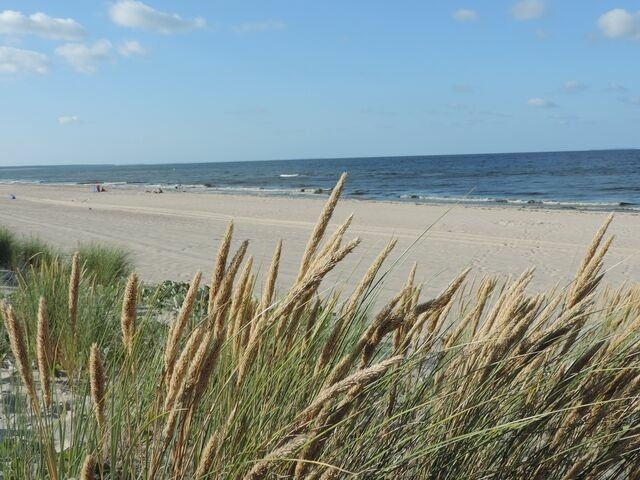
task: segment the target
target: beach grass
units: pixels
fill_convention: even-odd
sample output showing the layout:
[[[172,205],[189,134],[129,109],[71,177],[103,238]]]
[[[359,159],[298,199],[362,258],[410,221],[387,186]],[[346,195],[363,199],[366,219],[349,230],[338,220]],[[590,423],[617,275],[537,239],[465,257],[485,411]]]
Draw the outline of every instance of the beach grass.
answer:
[[[130,253],[121,248],[110,246],[101,245],[97,243],[84,243],[79,245],[78,250],[83,266],[87,271],[89,275],[93,276],[96,282],[103,285],[108,285],[130,274],[133,269],[133,264]]]
[[[469,271],[461,272],[439,296],[424,300],[413,270],[404,287],[381,308],[375,309],[371,293],[390,267],[394,243],[387,245],[350,296],[320,295],[322,280],[356,249],[360,240],[348,238],[349,219],[331,235],[326,231],[345,178],[333,191],[308,242],[297,279],[287,290],[275,291],[282,245],[276,244],[265,285],[259,286],[245,242],[231,251],[232,224],[219,247],[208,290],[197,271],[189,287],[145,289],[135,275],[107,286],[90,281],[90,275],[55,262],[32,268],[15,295],[1,309],[16,371],[11,379],[17,402],[0,443],[0,459],[6,478],[198,478],[317,478],[530,478],[534,479],[609,478],[638,478],[640,439],[640,287],[632,285],[616,290],[600,288],[604,257],[612,242],[606,234],[610,218],[597,233],[568,288],[531,294],[532,270],[517,278],[469,280]],[[181,300],[168,325],[155,320],[169,294]],[[46,402],[41,382],[50,383],[51,407]],[[31,373],[31,360],[37,358],[40,371]]]
[[[0,226],[0,268],[10,269],[15,264],[16,250],[16,236],[9,229]]]

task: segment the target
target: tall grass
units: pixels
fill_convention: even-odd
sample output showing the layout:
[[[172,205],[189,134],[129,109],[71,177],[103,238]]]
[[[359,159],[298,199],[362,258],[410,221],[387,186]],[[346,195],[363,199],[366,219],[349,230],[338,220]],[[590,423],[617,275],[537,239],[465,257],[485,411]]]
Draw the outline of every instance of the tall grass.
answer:
[[[196,274],[174,321],[168,327],[138,315],[132,303],[145,297],[127,292],[123,299],[85,311],[80,302],[77,324],[78,334],[106,318],[99,313],[104,308],[122,312],[105,316],[113,320],[85,337],[77,350],[65,336],[54,355],[73,356],[73,371],[66,380],[52,379],[53,405],[68,399],[68,411],[54,417],[38,402],[21,401],[0,449],[6,478],[187,478],[390,478],[530,478],[534,479],[605,478],[639,478],[638,453],[640,446],[640,287],[599,291],[604,256],[610,245],[605,224],[590,246],[570,288],[566,290],[529,294],[532,270],[513,280],[501,282],[488,278],[469,286],[464,271],[437,297],[424,301],[412,274],[400,292],[375,314],[368,294],[385,272],[383,263],[394,247],[390,243],[348,299],[317,296],[322,279],[358,246],[358,240],[345,240],[349,220],[331,236],[325,234],[337,198],[331,198],[308,244],[296,283],[276,296],[272,290],[281,252],[278,244],[261,300],[254,295],[256,283],[244,242],[236,252],[229,251],[231,228],[218,254],[208,295],[200,289],[201,274]],[[59,278],[61,292],[43,304],[67,298],[64,272],[53,272],[48,281]],[[5,306],[2,312],[10,333],[16,329],[15,311]],[[16,358],[34,349],[13,347]],[[65,322],[64,306],[59,306],[59,322]],[[35,342],[29,328],[23,342]],[[17,325],[32,321],[17,315]],[[105,337],[118,338],[120,345],[105,341]]]
[[[0,268],[4,268],[7,269],[12,268],[15,263],[16,251],[16,240],[15,236],[11,231],[4,227],[0,227]]]
[[[109,285],[131,273],[133,266],[130,254],[121,248],[102,245],[94,243],[79,244],[78,252],[88,275],[93,276],[97,283],[103,285]]]

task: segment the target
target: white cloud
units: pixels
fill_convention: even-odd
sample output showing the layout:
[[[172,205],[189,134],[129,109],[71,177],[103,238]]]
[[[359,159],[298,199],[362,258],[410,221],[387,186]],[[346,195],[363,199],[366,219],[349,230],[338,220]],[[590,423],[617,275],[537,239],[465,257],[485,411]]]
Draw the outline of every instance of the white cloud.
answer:
[[[632,13],[624,9],[617,8],[609,11],[600,16],[598,20],[598,26],[601,32],[605,37],[613,39],[623,39],[640,40],[640,11]]]
[[[282,30],[286,28],[286,24],[281,21],[269,20],[268,21],[252,22],[245,22],[235,26],[233,29],[236,33],[242,34],[253,33],[259,33]]]
[[[553,108],[557,107],[557,104],[549,100],[544,99],[540,98],[532,98],[528,100],[527,104],[532,107],[539,108]]]
[[[611,92],[627,92],[628,90],[625,86],[618,83],[612,82],[607,86],[606,91]]]
[[[127,57],[139,55],[145,55],[147,52],[145,48],[137,41],[126,41],[119,45],[117,49],[119,54],[122,56]]]
[[[629,96],[627,97],[622,99],[623,102],[631,104],[640,106],[640,96]]]
[[[69,125],[81,123],[81,120],[79,116],[75,115],[72,115],[68,116],[62,116],[58,117],[58,123],[61,125]]]
[[[510,10],[511,15],[517,20],[530,20],[538,18],[544,15],[546,8],[545,3],[541,0],[519,0]]]
[[[77,71],[81,73],[94,73],[101,62],[108,60],[111,56],[112,44],[107,40],[100,40],[91,45],[87,45],[75,43],[71,43],[63,45],[55,49],[55,53],[62,58]]]
[[[537,29],[535,32],[536,37],[541,40],[544,40],[548,38],[549,36],[549,34],[546,30],[542,29]]]
[[[71,18],[54,18],[40,12],[27,16],[20,12],[11,10],[0,11],[0,34],[31,34],[54,40],[77,40],[81,38],[85,35],[85,30],[83,26]]]
[[[464,84],[457,84],[452,86],[453,91],[457,93],[471,93],[474,91],[472,86]]]
[[[157,10],[139,1],[129,0],[123,0],[111,5],[109,12],[112,21],[118,25],[131,28],[136,28],[162,34],[168,34],[186,32],[206,27],[206,20],[200,16],[193,19],[186,19],[175,13],[169,13]]]
[[[453,19],[461,23],[477,21],[478,17],[478,13],[474,10],[468,9],[459,9],[453,12],[452,15]]]
[[[5,74],[34,73],[42,75],[48,73],[49,61],[47,56],[38,52],[10,47],[0,46],[0,75]]]
[[[562,92],[569,94],[577,93],[586,89],[588,87],[587,86],[579,81],[575,80],[570,80],[565,82],[562,88]]]

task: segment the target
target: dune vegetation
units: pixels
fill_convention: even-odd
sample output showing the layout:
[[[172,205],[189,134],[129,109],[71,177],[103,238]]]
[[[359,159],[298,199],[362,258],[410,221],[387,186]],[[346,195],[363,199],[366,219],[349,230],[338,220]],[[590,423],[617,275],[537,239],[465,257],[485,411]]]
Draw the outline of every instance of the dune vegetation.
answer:
[[[319,293],[323,278],[358,247],[359,239],[348,239],[349,217],[331,234],[327,229],[345,180],[344,174],[331,194],[310,237],[295,283],[286,289],[275,289],[282,243],[277,244],[264,284],[259,285],[244,241],[232,252],[233,223],[220,244],[208,288],[198,271],[187,288],[144,287],[134,273],[125,282],[109,275],[107,283],[94,281],[83,265],[83,254],[74,255],[70,268],[51,261],[37,266],[1,308],[11,374],[1,388],[13,393],[10,408],[4,400],[0,431],[0,458],[4,478],[92,479],[335,478],[475,478],[588,479],[640,478],[640,288],[632,284],[615,290],[601,287],[604,257],[613,240],[605,234],[611,218],[600,228],[569,286],[535,294],[528,287],[534,273],[528,270],[516,279],[471,279],[468,271],[461,272],[438,297],[424,300],[414,267],[403,288],[380,309],[374,299],[396,245],[391,239],[349,297]],[[161,311],[173,302],[179,305],[169,324],[158,321]]]

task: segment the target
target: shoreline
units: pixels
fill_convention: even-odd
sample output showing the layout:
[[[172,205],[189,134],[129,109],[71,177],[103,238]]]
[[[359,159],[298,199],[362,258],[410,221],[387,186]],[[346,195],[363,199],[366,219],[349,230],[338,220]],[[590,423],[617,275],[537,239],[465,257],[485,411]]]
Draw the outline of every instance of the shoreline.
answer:
[[[424,196],[413,194],[407,194],[394,197],[377,197],[362,193],[349,193],[348,187],[342,197],[342,202],[355,201],[452,207],[457,206],[485,208],[516,208],[526,210],[562,210],[575,211],[640,214],[640,204],[626,201],[579,201],[543,199],[503,199],[483,197],[447,196]],[[124,192],[157,193],[152,190],[162,189],[162,194],[184,194],[262,197],[321,199],[327,199],[332,189],[310,187],[287,189],[280,189],[241,187],[215,187],[208,184],[187,184],[104,182],[74,183],[70,182],[12,181],[0,180],[0,186],[11,187],[77,188],[86,191],[98,184],[107,188],[108,192]]]
[[[232,218],[235,226],[234,247],[245,238],[250,240],[249,252],[260,268],[260,279],[266,269],[277,240],[283,237],[284,245],[279,287],[284,288],[291,282],[310,233],[327,196],[312,198],[207,193],[206,197],[193,192],[146,193],[140,190],[114,189],[104,193],[93,193],[85,186],[0,184],[0,224],[20,235],[33,235],[70,252],[81,242],[98,242],[123,247],[132,253],[136,269],[147,283],[167,280],[188,281],[196,270],[202,270],[208,278],[224,228]],[[392,237],[400,242],[386,265],[391,265],[407,248],[412,249],[392,270],[382,288],[384,297],[404,282],[414,260],[418,262],[418,277],[428,295],[436,294],[465,267],[472,267],[472,276],[497,275],[502,278],[519,274],[531,265],[537,268],[532,287],[537,290],[569,282],[595,232],[607,216],[604,211],[533,208],[491,205],[429,205],[424,203],[381,201],[347,198],[339,202],[331,231],[351,213],[355,215],[348,239],[359,236],[363,242],[345,263],[341,271],[332,275],[326,286],[349,290],[358,280],[371,261]],[[604,267],[613,268],[606,278],[613,286],[640,277],[640,252],[636,240],[640,235],[640,223],[636,212],[617,212],[610,232],[617,236]],[[416,245],[412,245],[426,229],[426,234]],[[9,192],[16,194],[16,200],[8,199]]]

